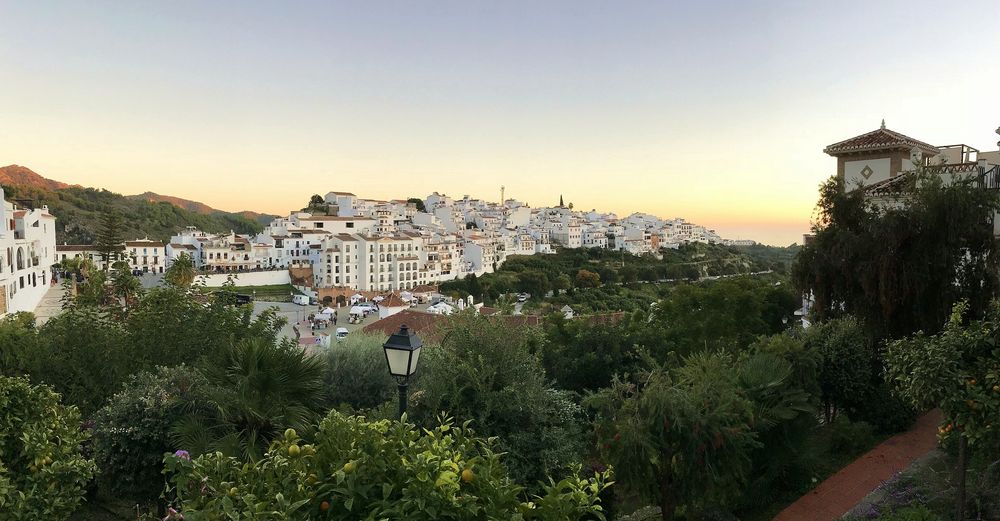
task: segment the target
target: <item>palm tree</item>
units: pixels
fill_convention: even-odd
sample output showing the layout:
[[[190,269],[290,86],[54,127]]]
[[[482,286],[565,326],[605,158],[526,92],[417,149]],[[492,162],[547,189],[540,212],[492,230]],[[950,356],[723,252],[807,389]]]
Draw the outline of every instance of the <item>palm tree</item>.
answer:
[[[164,275],[164,279],[167,283],[178,287],[185,288],[189,287],[194,281],[196,274],[195,266],[191,257],[186,253],[181,253],[178,257],[174,259],[171,265],[166,271]]]
[[[127,270],[117,270],[112,283],[113,294],[116,298],[123,299],[126,312],[130,309],[130,302],[140,295],[142,291],[142,286],[138,278],[134,276]]]
[[[209,414],[191,415],[175,426],[173,434],[177,445],[193,453],[216,451],[254,461],[262,455],[271,441],[289,427],[302,432],[308,432],[317,416],[322,412],[324,367],[322,359],[308,355],[301,349],[290,343],[276,345],[263,338],[243,340],[231,349],[227,366],[207,372],[209,379],[216,389],[213,409]]]

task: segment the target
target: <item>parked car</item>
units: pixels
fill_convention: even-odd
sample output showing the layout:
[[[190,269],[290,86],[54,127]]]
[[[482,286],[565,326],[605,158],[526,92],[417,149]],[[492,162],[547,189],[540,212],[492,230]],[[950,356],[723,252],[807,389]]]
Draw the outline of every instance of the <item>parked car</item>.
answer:
[[[521,293],[517,295],[517,301],[521,303],[525,302],[530,298],[530,294],[526,293]]]
[[[335,335],[338,342],[342,341],[348,336],[349,332],[346,328],[342,327],[338,327]]]
[[[252,299],[251,295],[241,294],[236,294],[235,296],[237,305],[243,305],[251,303]]]

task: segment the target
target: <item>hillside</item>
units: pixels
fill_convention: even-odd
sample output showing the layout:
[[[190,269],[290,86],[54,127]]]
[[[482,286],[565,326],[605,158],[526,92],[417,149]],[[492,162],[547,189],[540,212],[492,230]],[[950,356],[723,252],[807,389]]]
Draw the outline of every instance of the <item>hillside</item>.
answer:
[[[147,200],[139,196],[129,197],[105,190],[75,186],[47,179],[24,167],[12,165],[0,168],[0,182],[7,193],[7,198],[22,204],[38,207],[48,205],[50,212],[57,217],[57,242],[85,244],[94,242],[102,213],[109,210],[118,211],[123,217],[124,235],[127,239],[147,237],[164,241],[181,229],[191,225],[211,233],[234,231],[238,233],[258,233],[262,228],[262,223],[243,215],[218,211],[204,205],[208,210],[206,214],[183,208],[166,201],[159,202]]]
[[[172,196],[159,194],[147,191],[141,194],[125,196],[130,199],[143,200],[151,202],[166,202],[183,209],[185,209],[196,213],[208,215],[216,213],[225,213],[242,216],[248,219],[259,222],[260,224],[265,225],[275,218],[275,216],[251,211],[225,212],[211,207],[203,203],[199,202]]]
[[[8,165],[10,166],[0,167],[0,185],[5,186],[23,186],[27,187],[51,190],[66,188],[72,186],[65,183],[48,179],[34,172],[28,168],[18,165]]]

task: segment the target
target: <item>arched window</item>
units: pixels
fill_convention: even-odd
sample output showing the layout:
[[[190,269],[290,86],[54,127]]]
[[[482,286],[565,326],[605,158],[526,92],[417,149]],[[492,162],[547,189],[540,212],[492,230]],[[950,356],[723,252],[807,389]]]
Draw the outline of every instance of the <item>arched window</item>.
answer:
[[[23,248],[18,247],[17,251],[16,264],[16,269],[19,270],[24,269],[24,255]]]

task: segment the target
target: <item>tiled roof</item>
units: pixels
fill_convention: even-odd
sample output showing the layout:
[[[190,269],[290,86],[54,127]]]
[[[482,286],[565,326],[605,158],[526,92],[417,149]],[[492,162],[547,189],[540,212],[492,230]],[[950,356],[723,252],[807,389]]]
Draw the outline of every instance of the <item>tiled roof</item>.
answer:
[[[935,155],[941,152],[937,147],[883,127],[879,129],[832,144],[825,148],[823,152],[833,156],[844,154],[867,151],[896,150],[909,150],[915,147],[929,154]]]
[[[441,339],[440,326],[446,320],[446,316],[415,311],[407,309],[394,314],[368,325],[363,328],[364,333],[388,336],[399,331],[401,325],[406,325],[412,331],[420,336],[424,341],[431,340],[437,341]]]
[[[195,250],[197,249],[194,245],[188,244],[183,244],[171,243],[170,245],[172,248],[179,249]]]
[[[400,296],[395,293],[391,293],[383,299],[379,304],[380,307],[406,307],[409,305],[402,300]]]
[[[125,244],[127,246],[133,246],[158,247],[163,247],[164,245],[163,243],[158,241],[144,240],[138,240],[136,241],[126,241]]]
[[[70,245],[64,244],[62,245],[56,245],[56,252],[85,251],[96,251],[96,245]]]

